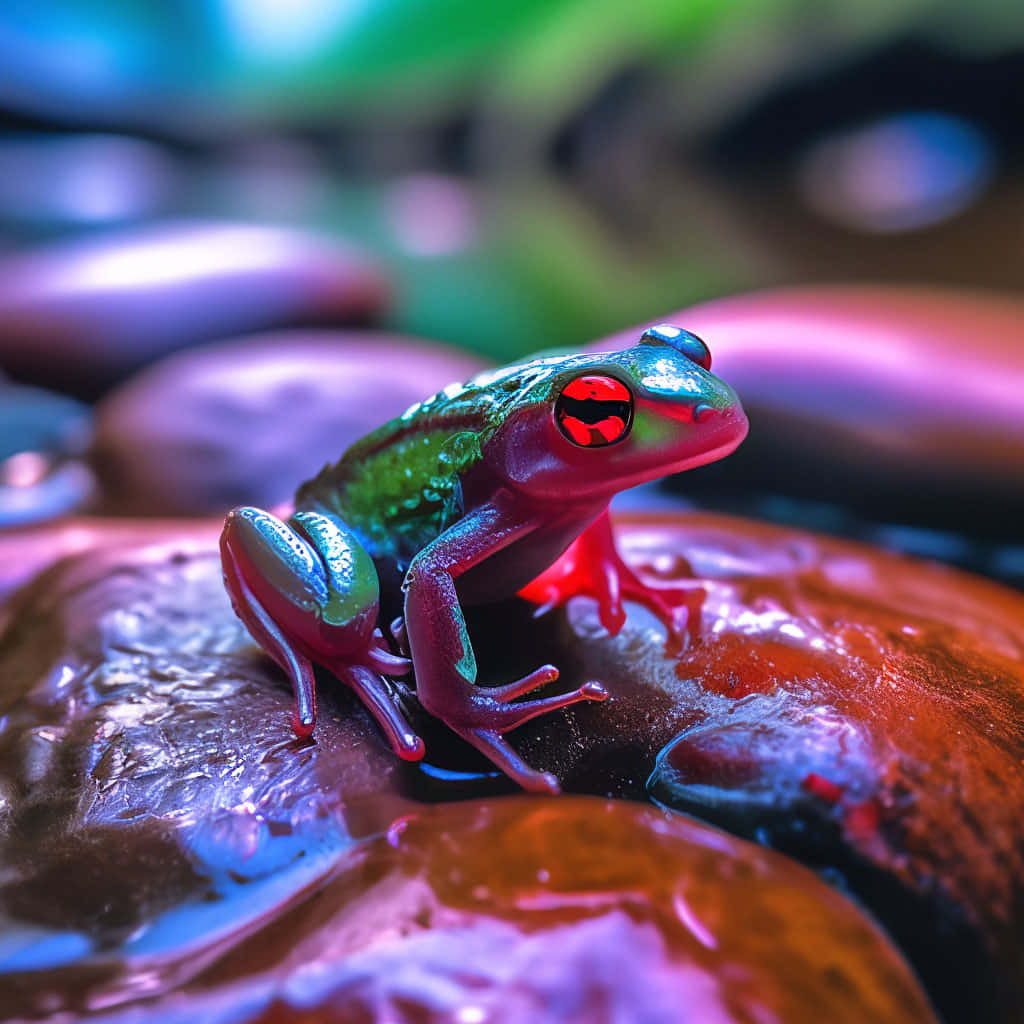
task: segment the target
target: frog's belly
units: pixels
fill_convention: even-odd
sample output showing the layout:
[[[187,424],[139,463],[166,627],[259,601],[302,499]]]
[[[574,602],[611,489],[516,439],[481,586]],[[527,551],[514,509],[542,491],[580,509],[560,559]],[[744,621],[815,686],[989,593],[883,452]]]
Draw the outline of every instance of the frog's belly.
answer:
[[[456,584],[460,599],[465,604],[479,604],[503,600],[513,596],[555,562],[588,523],[581,524],[579,520],[536,531],[491,556],[459,578]]]

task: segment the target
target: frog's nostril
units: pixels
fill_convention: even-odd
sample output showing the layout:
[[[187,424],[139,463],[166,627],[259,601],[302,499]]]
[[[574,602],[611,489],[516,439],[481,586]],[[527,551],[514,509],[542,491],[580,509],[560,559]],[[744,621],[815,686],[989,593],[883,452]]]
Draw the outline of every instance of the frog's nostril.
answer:
[[[696,406],[693,414],[694,422],[701,422],[710,418],[714,412],[714,407],[705,403],[701,403]]]

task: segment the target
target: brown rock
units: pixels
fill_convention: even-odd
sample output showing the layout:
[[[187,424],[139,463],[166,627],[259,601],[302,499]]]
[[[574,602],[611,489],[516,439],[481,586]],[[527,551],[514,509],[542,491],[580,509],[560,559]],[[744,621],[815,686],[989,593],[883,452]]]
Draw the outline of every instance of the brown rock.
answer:
[[[1024,850],[1019,823],[1024,802],[1024,597],[976,578],[843,542],[737,520],[666,515],[619,524],[624,551],[652,583],[679,578],[682,557],[692,562],[707,593],[696,637],[677,655],[667,655],[661,626],[636,606],[618,638],[604,635],[586,598],[536,621],[522,600],[474,610],[469,621],[484,683],[503,683],[547,660],[564,670],[555,690],[599,678],[613,699],[533,721],[514,733],[514,743],[532,765],[556,772],[570,791],[656,800],[776,846],[854,892],[882,921],[917,968],[947,1022],[1012,1021],[1021,999]],[[0,675],[6,694],[0,713],[0,785],[5,807],[4,862],[12,866],[0,902],[19,923],[20,962],[57,964],[61,956],[92,965],[45,988],[61,1006],[119,984],[120,963],[94,959],[103,950],[160,953],[192,977],[186,938],[208,927],[193,908],[212,898],[225,906],[218,936],[251,919],[236,908],[282,906],[343,863],[351,836],[382,830],[394,815],[420,811],[412,801],[512,790],[438,724],[420,720],[428,746],[426,765],[398,764],[357,704],[323,678],[321,722],[310,745],[295,744],[288,731],[290,697],[284,677],[248,643],[221,590],[211,523],[192,538],[156,525],[142,548],[139,533],[49,572],[15,597],[0,648]],[[282,989],[278,975],[251,991],[261,1014],[273,997],[295,1004],[308,983]],[[279,961],[250,947],[233,974],[211,976],[211,987]],[[580,940],[628,949],[642,937],[613,930]],[[569,851],[569,801],[545,803]],[[306,924],[290,919],[280,949],[306,949]],[[75,876],[88,881],[67,901],[39,898]],[[365,960],[398,977],[400,965],[371,943]],[[462,957],[501,937],[450,939]],[[386,901],[383,887],[365,914],[402,913]],[[481,846],[504,871],[505,848],[488,838]],[[75,934],[80,946],[54,948],[53,930]],[[322,993],[351,991],[329,971]],[[168,933],[165,917],[180,907],[181,933]],[[29,978],[18,998],[35,998],[40,986]],[[236,904],[231,884],[257,896]],[[366,865],[359,885],[381,877]],[[555,961],[540,944],[535,958]]]
[[[202,540],[214,544],[221,524],[214,520],[191,523],[179,520],[134,519],[79,516],[62,518],[54,522],[22,526],[0,532],[0,627],[13,610],[11,604],[3,602],[12,592],[61,559],[83,554],[94,549],[109,547],[125,551],[161,540],[173,538]]]
[[[302,893],[202,971],[181,991],[101,1018],[113,1022],[159,1016],[160,1020],[249,1021],[539,1021],[744,1022],[754,1020],[919,1023],[935,1020],[913,977],[882,935],[849,902],[790,861],[690,821],[631,805],[584,798],[521,798],[423,808],[396,821],[385,835],[354,849],[317,891]]]
[[[76,560],[60,563],[15,596],[0,646],[0,853],[5,869],[0,888],[3,927],[0,1005],[14,1016],[101,1005],[99,993],[153,957],[176,983],[200,969],[219,944],[250,929],[282,902],[316,881],[358,835],[384,827],[405,804],[391,797],[395,760],[347,694],[325,692],[316,742],[296,740],[289,725],[291,694],[232,613],[222,584],[214,529],[177,527],[113,533]]]
[[[104,487],[104,509],[112,514],[159,515],[224,513],[240,504],[272,505],[291,500],[297,485],[339,457],[350,444],[422,398],[485,367],[483,361],[444,346],[381,334],[306,330],[235,340],[178,354],[132,378],[99,404],[92,460]]]
[[[567,668],[558,685],[569,689],[590,678],[604,682],[613,699],[577,710],[570,720],[541,719],[517,732],[519,748],[532,764],[554,771],[571,790],[636,796],[646,787],[654,799],[777,847],[823,870],[856,893],[884,923],[919,970],[941,1011],[951,1020],[1012,1019],[1024,996],[1024,681],[1024,596],[966,574],[842,541],[718,516],[633,517],[620,532],[625,549],[655,584],[678,578],[680,557],[690,560],[707,592],[697,636],[679,656],[666,654],[662,629],[642,609],[634,609],[624,631],[614,639],[602,633],[589,600],[570,603],[568,618],[540,633],[527,657]],[[529,651],[530,641],[505,625],[508,649]],[[513,678],[520,666],[514,661],[494,681]]]

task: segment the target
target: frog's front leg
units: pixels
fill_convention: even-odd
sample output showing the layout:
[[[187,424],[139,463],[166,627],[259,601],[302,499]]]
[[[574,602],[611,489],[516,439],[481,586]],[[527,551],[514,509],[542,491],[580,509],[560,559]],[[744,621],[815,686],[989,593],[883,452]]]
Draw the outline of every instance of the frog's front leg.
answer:
[[[417,555],[406,576],[404,622],[415,670],[418,699],[425,708],[482,752],[515,781],[528,790],[558,792],[558,783],[554,776],[528,767],[503,738],[504,733],[539,715],[582,701],[601,701],[609,696],[598,683],[588,683],[575,692],[513,704],[512,700],[558,678],[558,670],[548,664],[510,684],[494,688],[476,686],[477,666],[456,590],[455,580],[491,555],[532,531],[538,525],[495,500],[462,519]]]
[[[315,684],[312,663],[322,664],[353,689],[383,729],[396,753],[409,761],[423,757],[423,744],[395,705],[380,675],[405,675],[411,664],[387,650],[376,624],[378,609],[378,582],[373,563],[350,530],[337,518],[313,512],[297,512],[286,523],[257,508],[238,508],[227,516],[220,543],[225,582],[234,608],[254,638],[291,678],[296,699],[292,728],[299,737],[311,734],[316,720]]]
[[[681,651],[686,634],[693,637],[699,633],[701,611],[706,595],[705,589],[696,583],[685,586],[657,586],[644,582],[622,558],[615,545],[610,514],[606,509],[577,539],[558,563],[521,592],[529,599],[541,602],[540,613],[564,603],[573,596],[587,596],[596,600],[599,622],[612,635],[616,635],[625,623],[626,617],[622,604],[623,600],[631,600],[646,607],[660,620],[667,630],[667,648],[670,653]],[[687,562],[676,566],[683,575],[693,577],[693,571]]]

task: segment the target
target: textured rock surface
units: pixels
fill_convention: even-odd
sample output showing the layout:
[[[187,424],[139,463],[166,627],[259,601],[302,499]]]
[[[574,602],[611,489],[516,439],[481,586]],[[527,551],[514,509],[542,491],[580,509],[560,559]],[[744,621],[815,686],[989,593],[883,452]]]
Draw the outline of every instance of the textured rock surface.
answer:
[[[0,265],[0,364],[14,377],[90,397],[164,353],[233,333],[306,322],[364,323],[376,317],[387,303],[388,284],[368,258],[335,241],[281,228],[198,221],[119,231],[78,243],[61,243],[6,257]]]
[[[533,763],[560,774],[570,789],[638,796],[648,772],[652,797],[768,843],[823,869],[858,893],[897,938],[953,1020],[1009,1013],[1021,1002],[1024,973],[1024,834],[1019,826],[1024,802],[1024,596],[959,572],[808,534],[722,517],[636,518],[622,534],[625,550],[647,567],[648,579],[672,582],[681,556],[691,561],[708,592],[697,637],[679,656],[666,656],[660,629],[637,608],[619,638],[603,636],[589,602],[570,603],[567,631],[550,637],[542,655],[569,670],[559,684],[568,688],[592,677],[605,683],[613,697],[607,704],[578,709],[571,724],[544,719],[520,732],[519,747]]]
[[[935,524],[945,521],[967,530],[1001,529],[1018,538],[1024,491],[1024,303],[991,295],[895,287],[852,286],[781,289],[717,300],[662,316],[703,336],[713,352],[715,370],[736,389],[752,422],[749,439],[730,459],[684,478],[688,490],[700,479],[708,486],[802,494],[819,501],[834,497],[891,522],[905,515]],[[641,328],[634,328],[592,345],[595,350],[633,345]]]
[[[271,505],[290,500],[298,484],[338,457],[350,444],[417,401],[452,382],[465,379],[485,366],[479,359],[444,346],[381,334],[306,330],[219,343],[176,355],[132,378],[100,403],[92,459],[104,486],[104,508],[115,514],[160,515],[222,513],[239,504]]]
[[[618,638],[605,637],[586,598],[537,620],[523,601],[474,610],[469,620],[484,683],[501,683],[549,659],[564,669],[555,690],[597,677],[613,700],[534,721],[513,735],[530,763],[558,773],[569,791],[657,800],[779,847],[856,892],[898,939],[949,1021],[1012,1021],[1021,979],[1024,759],[1024,597],[968,576],[810,535],[714,517],[633,519],[620,530],[624,548],[648,579],[670,582],[688,557],[708,592],[697,636],[677,655],[668,656],[660,626],[636,607]],[[7,875],[0,902],[7,917],[6,968],[80,962],[40,984],[37,976],[7,975],[9,997],[33,1002],[45,990],[54,1005],[102,1005],[110,985],[121,985],[120,952],[154,953],[172,962],[182,981],[213,961],[194,947],[197,933],[216,946],[241,920],[247,929],[352,857],[352,839],[385,829],[393,817],[423,810],[420,801],[512,791],[438,725],[420,719],[429,753],[423,766],[396,763],[362,710],[325,677],[315,742],[296,743],[289,732],[290,695],[284,678],[250,643],[229,610],[214,550],[215,523],[190,529],[126,522],[124,533],[98,523],[78,544],[110,543],[46,574],[14,598],[0,650],[0,782]],[[268,1020],[286,1018],[266,999],[301,1000],[305,983],[283,993],[278,975],[250,993]],[[580,942],[640,948],[644,937],[608,928]],[[500,948],[504,925],[482,938],[452,939],[452,949]],[[574,831],[558,824],[571,805],[554,801],[544,805],[565,843]],[[232,973],[209,981],[239,980],[258,958],[252,951]],[[391,908],[380,889],[367,915]],[[310,924],[285,917],[299,942]],[[398,971],[382,953],[381,972]]]
[[[318,878],[359,833],[378,830],[394,817],[387,800],[395,764],[353,702],[326,703],[316,743],[296,741],[289,727],[290,695],[234,617],[222,588],[213,532],[151,529],[147,545],[139,528],[130,546],[102,547],[52,570],[16,599],[0,648],[0,795],[0,840],[5,871],[0,888],[3,969],[0,1004],[16,1015],[101,1005],[112,978],[130,990],[155,956],[162,976],[179,980],[198,970],[219,945],[255,926],[267,913]],[[42,984],[32,969],[56,969],[63,964],[77,965]],[[118,959],[125,954],[136,958],[126,974]]]

